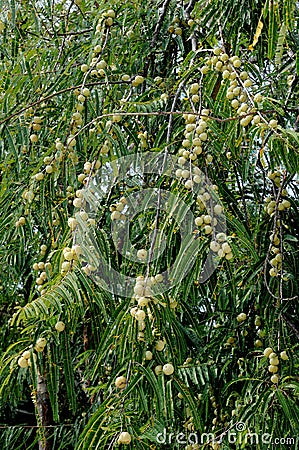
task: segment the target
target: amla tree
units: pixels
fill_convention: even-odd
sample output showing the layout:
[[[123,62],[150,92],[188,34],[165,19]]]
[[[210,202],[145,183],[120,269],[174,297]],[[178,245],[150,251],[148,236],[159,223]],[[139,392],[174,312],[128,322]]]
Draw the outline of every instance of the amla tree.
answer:
[[[0,275],[1,295],[1,448],[103,449],[127,445],[133,448],[221,448],[244,447],[248,441],[265,450],[275,438],[284,446],[298,431],[298,168],[298,5],[291,1],[227,1],[153,2],[49,1],[30,2],[13,0],[1,3],[1,116]]]

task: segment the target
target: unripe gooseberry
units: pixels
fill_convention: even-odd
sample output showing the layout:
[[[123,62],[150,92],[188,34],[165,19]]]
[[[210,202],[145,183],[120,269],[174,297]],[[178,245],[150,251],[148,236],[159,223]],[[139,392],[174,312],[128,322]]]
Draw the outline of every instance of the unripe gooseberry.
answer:
[[[135,82],[138,86],[138,84],[142,84],[144,81],[144,77],[139,75],[137,75],[134,79]]]
[[[210,244],[210,249],[214,252],[218,252],[220,248],[220,244],[218,242],[214,241],[213,240]]]
[[[120,389],[124,389],[126,386],[126,378],[124,376],[120,376],[116,378],[115,382],[115,386]]]
[[[278,366],[276,365],[269,365],[268,367],[268,371],[271,373],[277,373],[278,371]]]
[[[38,142],[38,136],[35,134],[31,134],[30,136],[30,140],[33,144],[34,143]]]
[[[147,250],[143,249],[141,249],[137,251],[137,257],[141,260],[146,260],[147,258]]]
[[[275,366],[279,365],[279,361],[278,357],[274,357],[276,358],[270,358],[269,361],[270,365],[274,365]]]
[[[273,119],[269,121],[269,126],[272,128],[277,128],[278,123],[277,120]]]
[[[135,318],[138,322],[142,322],[145,318],[146,315],[144,311],[142,310],[138,310],[135,314]]]
[[[245,313],[240,313],[237,317],[237,321],[240,322],[242,322],[246,320],[247,316]]]
[[[272,383],[277,384],[279,380],[278,376],[276,375],[272,375],[271,380]]]
[[[81,70],[84,74],[85,73],[87,72],[89,68],[87,64],[82,64],[81,66]]]
[[[27,350],[28,351],[24,351],[21,356],[27,360],[30,359],[31,352]]]
[[[170,375],[174,373],[174,368],[172,364],[170,363],[163,365],[163,369],[162,369],[164,374],[169,376]]]
[[[65,326],[64,322],[60,321],[58,321],[55,325],[55,329],[59,332],[60,332],[64,331],[65,327]]]
[[[39,181],[43,180],[44,176],[45,175],[41,172],[37,173],[34,177],[37,181]]]
[[[153,356],[152,352],[150,351],[146,351],[145,355],[145,359],[148,360],[152,360]]]
[[[155,349],[158,351],[162,351],[164,349],[165,345],[165,340],[159,340],[156,342]]]
[[[154,370],[156,375],[157,375],[157,376],[161,374],[163,370],[162,365],[157,365],[159,366],[156,366]]]
[[[110,27],[111,25],[112,27],[113,22],[113,18],[112,17],[108,17],[105,21],[106,25]]]
[[[268,348],[265,348],[264,352],[264,356],[269,357],[273,351],[271,347],[266,347]]]
[[[28,366],[28,362],[26,358],[25,360],[25,358],[21,356],[18,360],[18,365],[22,368],[26,368]]]
[[[127,432],[121,432],[119,436],[117,442],[119,443],[117,444],[122,444],[126,445],[131,443],[131,435]]]

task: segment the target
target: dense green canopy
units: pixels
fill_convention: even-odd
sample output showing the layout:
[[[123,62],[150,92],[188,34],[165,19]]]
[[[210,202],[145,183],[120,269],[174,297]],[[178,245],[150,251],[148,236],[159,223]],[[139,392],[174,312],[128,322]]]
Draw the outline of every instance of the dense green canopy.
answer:
[[[298,3],[291,0],[132,1],[70,0],[0,0],[0,437],[1,449],[80,450],[123,448],[145,449],[250,448],[298,448],[299,410],[298,342],[299,218],[298,208],[299,124],[298,92],[299,66]]]

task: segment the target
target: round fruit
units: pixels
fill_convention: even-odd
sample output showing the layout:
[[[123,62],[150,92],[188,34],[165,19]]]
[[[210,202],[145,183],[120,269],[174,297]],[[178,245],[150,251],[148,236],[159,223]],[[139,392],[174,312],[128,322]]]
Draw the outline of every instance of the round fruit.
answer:
[[[237,321],[240,322],[241,322],[245,321],[247,317],[245,313],[240,313],[237,317]]]
[[[22,354],[22,357],[27,360],[30,358],[31,352],[27,350],[28,351],[24,351]]]
[[[162,274],[158,274],[155,276],[155,280],[159,283],[163,281],[163,275]]]
[[[279,380],[278,376],[276,375],[272,375],[271,380],[272,383],[277,384]]]
[[[138,306],[141,307],[147,306],[147,305],[149,301],[150,300],[146,297],[140,297],[138,300]]]
[[[118,443],[120,444],[124,444],[126,445],[131,443],[131,435],[127,432],[121,432],[118,438]]]
[[[26,368],[28,366],[28,362],[27,359],[25,359],[22,355],[18,360],[18,365],[23,368]]]
[[[269,359],[270,365],[274,365],[275,366],[279,365],[279,360],[276,356],[276,358],[271,358]]]
[[[164,349],[165,345],[165,341],[163,340],[158,340],[155,346],[155,349],[158,351],[162,351]]]
[[[81,66],[81,70],[84,74],[85,73],[87,72],[89,68],[87,64],[82,64]]]
[[[36,345],[40,347],[45,347],[47,343],[47,340],[44,338],[40,338],[36,341]]]
[[[173,374],[174,370],[174,368],[172,364],[169,363],[164,365],[162,370],[165,375],[169,375]]]
[[[148,360],[152,360],[153,355],[151,351],[146,351],[145,355],[145,359]]]
[[[139,75],[136,76],[134,81],[138,84],[142,84],[144,81],[144,77]]]
[[[278,367],[275,365],[271,365],[268,367],[268,371],[272,373],[274,373],[278,372]]]
[[[36,143],[38,140],[38,136],[36,134],[32,134],[31,136],[30,134],[30,140],[32,143]]]
[[[58,321],[55,326],[55,329],[59,332],[60,332],[64,331],[65,327],[65,326],[64,322],[60,321]]]
[[[196,217],[195,219],[195,223],[197,226],[201,226],[203,223],[203,218],[201,217]]]
[[[210,244],[210,249],[214,252],[218,252],[220,248],[220,244],[218,242],[214,241],[213,240]]]
[[[286,351],[282,351],[280,354],[281,359],[284,360],[288,360],[289,359],[287,354]]]
[[[45,175],[41,172],[40,172],[36,174],[35,177],[36,180],[39,181],[43,180],[44,176]]]
[[[161,374],[163,370],[162,365],[157,365],[159,366],[156,366],[154,370],[155,370],[155,374],[157,375]]]
[[[124,376],[120,376],[116,378],[115,383],[116,387],[120,389],[124,389],[126,386],[126,378]]]
[[[138,322],[142,322],[145,318],[146,315],[144,311],[142,310],[138,310],[135,314],[135,318]]]
[[[277,120],[273,119],[271,121],[270,119],[269,125],[270,127],[275,128],[276,128],[278,124]]]
[[[147,251],[145,249],[141,249],[137,251],[137,257],[141,260],[146,260],[147,256]]]

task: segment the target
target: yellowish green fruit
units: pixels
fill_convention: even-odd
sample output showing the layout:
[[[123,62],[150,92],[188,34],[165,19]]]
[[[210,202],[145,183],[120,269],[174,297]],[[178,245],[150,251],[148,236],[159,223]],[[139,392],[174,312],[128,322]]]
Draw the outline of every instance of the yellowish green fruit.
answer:
[[[60,321],[58,321],[55,325],[55,329],[59,332],[60,332],[64,331],[65,327],[65,326],[64,322]]]
[[[164,374],[169,376],[170,375],[174,373],[174,368],[172,364],[170,363],[163,365],[163,372]]]

